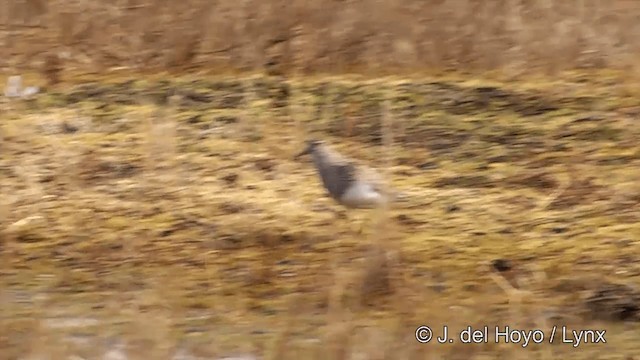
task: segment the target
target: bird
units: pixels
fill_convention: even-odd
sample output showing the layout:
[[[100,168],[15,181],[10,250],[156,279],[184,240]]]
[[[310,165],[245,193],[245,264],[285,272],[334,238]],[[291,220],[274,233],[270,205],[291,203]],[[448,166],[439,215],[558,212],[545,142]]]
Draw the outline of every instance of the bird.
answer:
[[[352,160],[331,149],[325,142],[315,139],[306,140],[306,146],[303,151],[296,155],[294,159],[296,160],[305,155],[310,154],[321,181],[329,196],[347,209],[368,209],[381,208],[395,201],[406,201],[406,196],[391,189],[383,180],[379,173],[368,167],[358,165]],[[359,234],[364,230],[360,226]]]

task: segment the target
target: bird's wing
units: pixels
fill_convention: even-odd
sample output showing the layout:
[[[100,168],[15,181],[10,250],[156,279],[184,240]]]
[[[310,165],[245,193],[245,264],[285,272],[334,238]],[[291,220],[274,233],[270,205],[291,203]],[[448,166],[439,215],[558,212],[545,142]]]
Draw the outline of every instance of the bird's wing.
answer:
[[[324,170],[322,176],[326,188],[334,198],[340,198],[348,188],[356,179],[356,168],[351,164],[346,163],[342,164],[332,164],[327,166]]]

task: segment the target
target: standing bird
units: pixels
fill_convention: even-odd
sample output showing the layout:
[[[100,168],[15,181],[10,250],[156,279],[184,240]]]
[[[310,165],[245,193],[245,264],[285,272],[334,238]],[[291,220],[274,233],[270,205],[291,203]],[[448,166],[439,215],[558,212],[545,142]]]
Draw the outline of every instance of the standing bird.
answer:
[[[345,207],[353,209],[370,209],[384,206],[395,200],[401,199],[397,193],[391,191],[384,183],[378,173],[371,169],[363,166],[357,166],[354,162],[329,148],[324,142],[316,140],[309,140],[305,149],[294,158],[297,159],[306,154],[311,154],[315,166],[325,188],[333,199]]]

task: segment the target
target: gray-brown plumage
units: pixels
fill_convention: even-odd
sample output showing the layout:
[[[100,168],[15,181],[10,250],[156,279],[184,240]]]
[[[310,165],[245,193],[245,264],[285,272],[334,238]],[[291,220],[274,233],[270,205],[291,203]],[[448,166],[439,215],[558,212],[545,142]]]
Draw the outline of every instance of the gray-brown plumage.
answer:
[[[349,208],[374,208],[382,205],[397,198],[384,183],[378,173],[368,168],[360,166],[331,149],[323,142],[316,140],[309,140],[305,149],[295,157],[296,159],[307,154],[311,154],[315,166],[325,188],[331,197],[339,203]]]

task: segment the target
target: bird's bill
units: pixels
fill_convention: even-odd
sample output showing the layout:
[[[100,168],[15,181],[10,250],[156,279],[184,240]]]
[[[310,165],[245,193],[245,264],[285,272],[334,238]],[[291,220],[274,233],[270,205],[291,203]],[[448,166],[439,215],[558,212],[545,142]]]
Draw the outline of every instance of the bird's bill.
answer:
[[[305,149],[294,157],[295,160],[299,159],[300,157],[310,153],[311,151],[311,149],[308,145]]]

